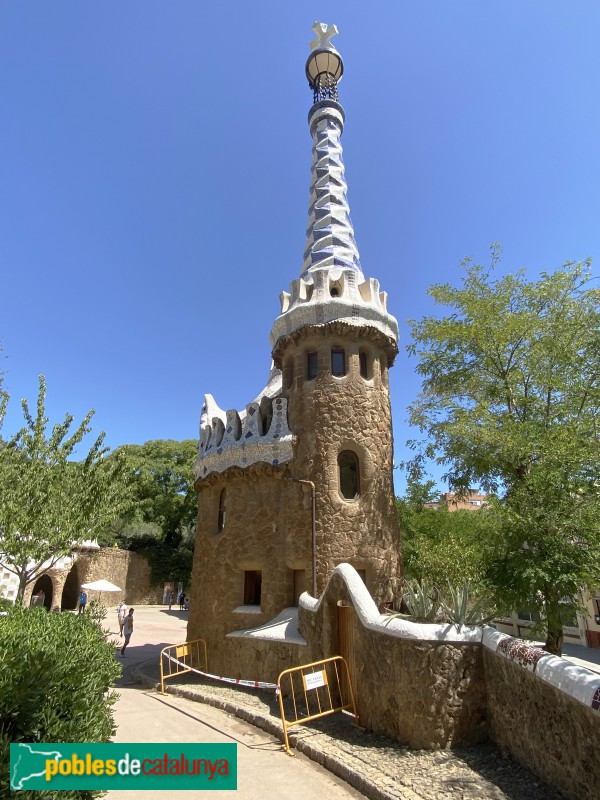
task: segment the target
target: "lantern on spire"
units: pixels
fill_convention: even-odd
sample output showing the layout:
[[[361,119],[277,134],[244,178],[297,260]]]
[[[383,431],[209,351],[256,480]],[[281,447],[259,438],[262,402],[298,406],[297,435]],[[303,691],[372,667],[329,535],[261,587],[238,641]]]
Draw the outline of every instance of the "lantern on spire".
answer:
[[[316,35],[316,39],[310,42],[311,53],[306,61],[306,75],[314,96],[314,103],[324,100],[338,101],[338,94],[337,85],[343,75],[343,62],[340,55],[330,41],[331,37],[338,34],[337,26],[319,22],[315,22],[312,28]]]

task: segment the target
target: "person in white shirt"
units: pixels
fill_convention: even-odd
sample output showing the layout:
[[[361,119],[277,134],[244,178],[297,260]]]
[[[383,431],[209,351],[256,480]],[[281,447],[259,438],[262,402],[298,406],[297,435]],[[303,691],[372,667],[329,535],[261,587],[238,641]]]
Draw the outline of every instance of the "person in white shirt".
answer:
[[[123,628],[128,608],[122,600],[117,609],[120,634],[118,635],[123,636]]]
[[[133,632],[133,619],[134,609],[130,608],[127,616],[125,617],[123,629],[124,637],[124,643],[122,647],[120,652],[122,657],[125,655],[125,650],[129,643],[131,636]]]

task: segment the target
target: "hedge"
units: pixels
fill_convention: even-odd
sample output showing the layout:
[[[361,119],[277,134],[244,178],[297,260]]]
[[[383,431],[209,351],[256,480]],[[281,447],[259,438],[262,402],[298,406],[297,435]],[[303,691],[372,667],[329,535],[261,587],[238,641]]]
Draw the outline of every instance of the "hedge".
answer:
[[[0,620],[0,797],[9,797],[9,744],[21,742],[107,742],[114,732],[112,708],[119,695],[112,689],[122,667],[114,659],[114,646],[107,641],[101,625],[105,612],[92,608],[84,614],[50,613],[43,608],[24,608],[17,606]],[[97,792],[55,791],[47,795],[54,800],[87,800],[99,796]],[[40,800],[42,792],[22,791],[17,793],[20,800]]]

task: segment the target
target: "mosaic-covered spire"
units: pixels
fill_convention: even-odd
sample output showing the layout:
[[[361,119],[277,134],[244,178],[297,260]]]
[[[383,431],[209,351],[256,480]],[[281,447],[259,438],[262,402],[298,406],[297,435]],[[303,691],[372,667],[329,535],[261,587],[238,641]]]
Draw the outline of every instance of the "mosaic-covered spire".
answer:
[[[350,218],[340,139],[344,124],[344,112],[338,101],[338,85],[343,73],[343,61],[329,39],[338,32],[335,26],[316,22],[312,27],[317,37],[311,44],[311,53],[306,64],[306,74],[315,99],[309,113],[309,126],[313,140],[313,148],[307,241],[301,275],[290,286],[290,292],[281,292],[281,311],[272,328],[270,338],[276,365],[278,348],[285,339],[308,327],[340,322],[355,327],[376,329],[388,339],[390,353],[397,354],[398,322],[387,310],[387,294],[381,291],[377,279],[364,278]]]
[[[362,274],[347,198],[347,186],[344,175],[341,139],[344,123],[344,111],[338,100],[337,85],[343,73],[343,61],[329,39],[337,33],[337,27],[317,22],[312,26],[317,38],[310,44],[311,52],[306,67],[306,73],[314,95],[314,104],[309,113],[309,127],[313,141],[308,226],[306,231],[307,239],[301,276],[305,278],[311,270],[326,267],[350,268]]]

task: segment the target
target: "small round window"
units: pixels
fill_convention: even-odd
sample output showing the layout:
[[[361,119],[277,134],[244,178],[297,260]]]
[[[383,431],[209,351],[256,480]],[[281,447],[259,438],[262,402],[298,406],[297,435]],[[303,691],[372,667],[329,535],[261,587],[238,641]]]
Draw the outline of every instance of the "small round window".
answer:
[[[339,486],[341,494],[344,498],[349,500],[354,499],[360,494],[360,478],[359,461],[357,455],[351,451],[344,451],[339,454],[338,459]]]

